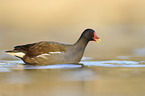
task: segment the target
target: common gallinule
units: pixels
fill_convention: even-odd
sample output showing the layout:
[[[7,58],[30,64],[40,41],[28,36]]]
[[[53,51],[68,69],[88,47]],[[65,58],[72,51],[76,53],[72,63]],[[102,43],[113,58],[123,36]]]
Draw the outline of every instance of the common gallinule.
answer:
[[[8,51],[6,51],[6,53],[17,57],[21,59],[27,64],[41,64],[39,65],[48,64],[56,64],[73,63],[79,63],[83,55],[85,48],[87,45],[89,41],[96,41],[98,44],[98,41],[100,41],[99,37],[98,37],[93,29],[86,29],[82,34],[76,43],[72,44],[65,44],[54,42],[45,41],[29,44],[18,46],[14,47],[14,50]]]

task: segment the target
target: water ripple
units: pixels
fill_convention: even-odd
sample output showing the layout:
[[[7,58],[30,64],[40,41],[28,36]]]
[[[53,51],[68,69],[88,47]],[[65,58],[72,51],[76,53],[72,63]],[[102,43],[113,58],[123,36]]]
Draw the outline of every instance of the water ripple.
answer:
[[[0,72],[9,72],[13,69],[57,69],[72,68],[79,68],[83,66],[81,65],[88,66],[96,66],[111,67],[145,67],[145,63],[143,61],[142,63],[135,61],[122,61],[116,60],[100,61],[82,61],[79,63],[83,65],[71,64],[58,64],[52,65],[38,66],[39,65],[34,66],[30,65],[26,65],[21,61],[20,60],[14,61],[7,61],[1,60],[0,63]]]
[[[123,61],[115,60],[112,60],[108,61],[83,61],[79,63],[82,63],[86,66],[97,66],[110,67],[145,67],[145,64],[140,64],[139,62],[133,61]]]

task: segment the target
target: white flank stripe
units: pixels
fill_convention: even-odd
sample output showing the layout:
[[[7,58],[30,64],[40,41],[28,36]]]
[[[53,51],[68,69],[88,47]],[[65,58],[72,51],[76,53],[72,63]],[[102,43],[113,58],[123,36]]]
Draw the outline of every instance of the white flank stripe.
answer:
[[[42,54],[35,57],[39,57],[46,58],[45,56],[51,55],[49,54]]]
[[[48,52],[51,54],[58,54],[62,53],[58,51],[56,52]]]
[[[6,53],[8,54],[19,57],[23,58],[25,55],[25,53],[21,52],[15,53],[10,52]]]
[[[47,54],[47,53],[36,56],[36,57],[47,58],[46,56],[53,54],[60,54],[62,52],[57,52],[59,51],[55,52],[49,52],[49,54]]]

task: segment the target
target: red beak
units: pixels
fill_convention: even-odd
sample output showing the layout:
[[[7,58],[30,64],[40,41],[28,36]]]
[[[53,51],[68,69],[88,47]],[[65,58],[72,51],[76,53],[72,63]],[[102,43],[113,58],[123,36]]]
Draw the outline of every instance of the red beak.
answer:
[[[101,41],[99,37],[97,36],[95,32],[94,33],[94,37],[93,38],[95,42],[99,43],[99,41]]]

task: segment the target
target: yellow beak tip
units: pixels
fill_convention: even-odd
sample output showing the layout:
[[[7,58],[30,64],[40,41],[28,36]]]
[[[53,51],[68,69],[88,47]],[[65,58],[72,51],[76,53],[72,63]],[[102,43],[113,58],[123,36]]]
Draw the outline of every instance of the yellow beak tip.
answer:
[[[101,41],[101,39],[98,39],[98,41]]]
[[[98,41],[95,42],[100,43]]]

